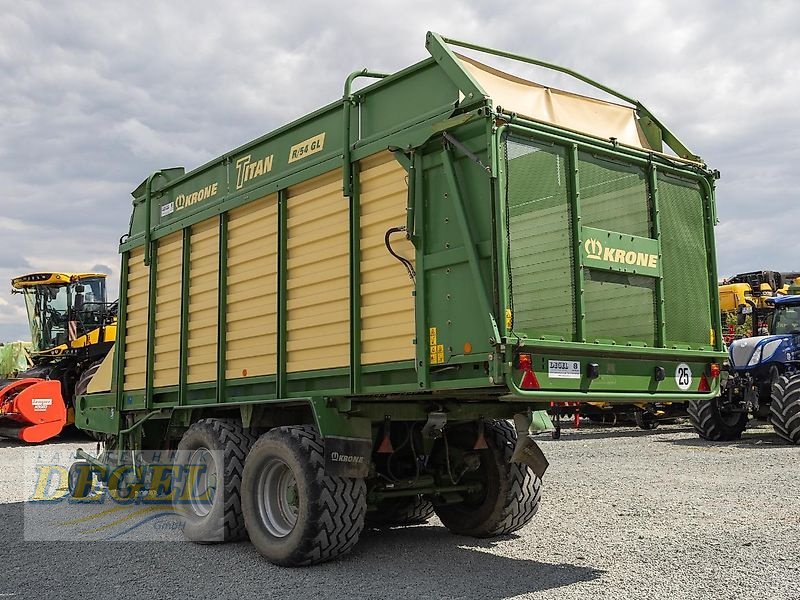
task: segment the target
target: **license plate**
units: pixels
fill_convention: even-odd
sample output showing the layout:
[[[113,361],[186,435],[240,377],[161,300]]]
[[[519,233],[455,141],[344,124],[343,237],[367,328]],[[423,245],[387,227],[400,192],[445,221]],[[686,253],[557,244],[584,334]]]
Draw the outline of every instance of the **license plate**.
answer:
[[[548,374],[550,378],[577,379],[581,379],[580,363],[575,361],[548,360]]]

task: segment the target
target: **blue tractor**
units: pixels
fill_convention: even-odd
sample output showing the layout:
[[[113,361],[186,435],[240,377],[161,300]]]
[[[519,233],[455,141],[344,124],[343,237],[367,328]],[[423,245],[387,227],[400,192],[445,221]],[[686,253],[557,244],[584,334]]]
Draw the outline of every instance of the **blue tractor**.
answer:
[[[727,369],[728,376],[720,396],[712,400],[690,402],[688,412],[693,425],[701,437],[714,441],[738,439],[746,426],[750,415],[769,419],[777,435],[791,444],[800,444],[800,295],[786,295],[767,299],[766,303],[772,309],[768,319],[768,335],[759,335],[760,331],[754,331],[754,336],[730,342]]]

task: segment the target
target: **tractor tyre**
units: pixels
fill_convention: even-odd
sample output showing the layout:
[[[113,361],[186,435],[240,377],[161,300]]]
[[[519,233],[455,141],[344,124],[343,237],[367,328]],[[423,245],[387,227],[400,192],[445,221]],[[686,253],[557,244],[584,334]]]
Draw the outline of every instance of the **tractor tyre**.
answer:
[[[90,382],[101,365],[102,361],[96,361],[81,373],[75,385],[72,402],[74,407],[77,398],[82,395],[86,394]],[[79,429],[89,437],[97,441],[102,441],[106,437],[104,433],[92,431],[91,430]]]
[[[653,430],[657,428],[659,423],[655,415],[652,411],[640,409],[634,409],[634,419],[637,426],[643,430]]]
[[[776,434],[787,442],[793,444],[800,444],[800,375],[796,374],[792,376],[782,375],[772,385],[770,408],[770,421]]]
[[[420,496],[390,499],[379,503],[375,511],[366,513],[366,525],[375,528],[398,526],[418,525],[427,522],[434,514],[434,508],[431,503]]]
[[[252,448],[245,463],[242,486],[242,504],[244,519],[251,542],[266,559],[277,565],[292,567],[312,565],[334,559],[348,552],[355,546],[364,527],[366,510],[366,485],[363,479],[341,477],[327,474],[325,468],[323,439],[313,425],[277,427],[262,435]]]
[[[186,431],[178,444],[175,463],[184,467],[185,478],[173,483],[173,506],[184,519],[183,531],[186,538],[197,543],[215,543],[241,540],[247,538],[241,503],[241,483],[246,457],[257,436],[234,419],[203,419],[191,425]]]
[[[746,426],[748,419],[748,412],[735,412],[725,409],[720,405],[719,397],[708,400],[692,400],[688,402],[687,411],[690,422],[701,438],[711,441],[729,441],[739,439]]]
[[[476,471],[465,473],[460,482],[480,481],[482,490],[472,495],[467,495],[462,503],[435,506],[435,512],[442,522],[452,533],[481,538],[492,537],[511,533],[525,526],[537,512],[541,501],[542,481],[527,465],[511,461],[517,438],[514,426],[504,419],[485,422],[485,436],[488,448],[480,452],[480,465]]]

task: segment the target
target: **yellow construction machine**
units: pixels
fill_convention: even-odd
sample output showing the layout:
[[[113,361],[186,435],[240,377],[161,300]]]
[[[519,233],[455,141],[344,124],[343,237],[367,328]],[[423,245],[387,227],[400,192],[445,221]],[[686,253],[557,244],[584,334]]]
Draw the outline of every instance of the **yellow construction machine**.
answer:
[[[10,379],[0,379],[0,435],[32,443],[41,442],[58,435],[64,427],[74,422],[74,399],[85,392],[90,380],[112,348],[116,337],[117,302],[109,303],[106,298],[106,275],[101,273],[71,273],[39,272],[12,279],[12,294],[22,294],[25,301],[31,335],[31,367]]]
[[[722,314],[723,331],[726,344],[730,344],[735,338],[758,336],[768,329],[768,319],[774,308],[767,299],[788,294],[793,281],[800,279],[800,272],[783,272],[764,270],[737,274],[723,280],[719,287],[720,310]]]

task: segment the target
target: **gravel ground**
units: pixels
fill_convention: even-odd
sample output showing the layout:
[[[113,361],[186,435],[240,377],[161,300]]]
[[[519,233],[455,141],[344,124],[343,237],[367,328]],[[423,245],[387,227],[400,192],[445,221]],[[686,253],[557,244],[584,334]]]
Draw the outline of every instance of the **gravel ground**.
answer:
[[[282,569],[265,562],[248,543],[203,546],[177,542],[24,542],[24,496],[24,448],[0,441],[0,538],[5,546],[0,598],[127,597],[150,598],[186,597],[207,598],[479,598],[487,600],[513,598],[627,598],[800,599],[800,460],[800,448],[782,445],[766,425],[747,431],[740,442],[712,444],[700,441],[687,425],[671,425],[649,432],[628,428],[565,430],[560,441],[542,438],[541,443],[550,461],[542,508],[531,524],[516,535],[487,541],[450,535],[435,518],[424,526],[365,532],[355,551],[339,561],[305,569]],[[70,439],[36,449],[69,452],[93,444]]]

